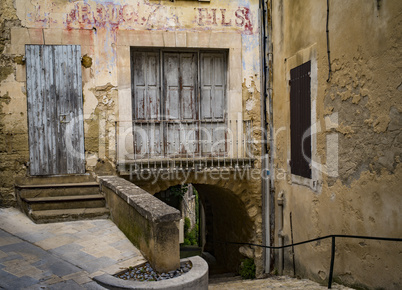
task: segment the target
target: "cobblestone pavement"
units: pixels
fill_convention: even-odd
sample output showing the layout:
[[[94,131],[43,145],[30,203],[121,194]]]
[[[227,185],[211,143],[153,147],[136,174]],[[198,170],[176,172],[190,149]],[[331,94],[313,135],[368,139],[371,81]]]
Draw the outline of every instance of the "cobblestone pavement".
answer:
[[[277,276],[265,279],[247,280],[243,280],[239,277],[230,277],[224,278],[210,279],[208,290],[241,289],[297,289],[320,290],[327,289],[327,286],[322,286],[317,283],[310,280],[305,279],[301,279],[291,278],[287,276]],[[347,287],[333,283],[332,288],[333,289],[341,290],[352,289]]]
[[[36,224],[18,210],[14,208],[0,208],[0,289],[104,289],[90,278],[106,273],[114,274],[130,266],[134,266],[143,263],[145,260],[138,250],[134,247],[121,231],[109,220],[92,220],[45,224]]]

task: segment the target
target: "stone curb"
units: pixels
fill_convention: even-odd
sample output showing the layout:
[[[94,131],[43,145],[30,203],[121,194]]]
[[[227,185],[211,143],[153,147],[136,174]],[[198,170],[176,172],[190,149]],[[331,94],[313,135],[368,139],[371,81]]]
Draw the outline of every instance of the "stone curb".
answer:
[[[137,289],[141,290],[152,289],[163,289],[178,290],[187,289],[204,290],[208,289],[208,264],[201,257],[195,256],[186,259],[182,259],[181,262],[191,261],[192,267],[190,271],[183,275],[172,279],[162,281],[142,282],[123,280],[107,274],[94,277],[93,280],[107,289]]]

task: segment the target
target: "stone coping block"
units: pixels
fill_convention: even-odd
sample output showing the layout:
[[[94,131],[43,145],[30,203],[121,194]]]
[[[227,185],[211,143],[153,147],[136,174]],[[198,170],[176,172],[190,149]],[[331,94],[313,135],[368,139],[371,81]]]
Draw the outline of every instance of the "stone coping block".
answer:
[[[102,193],[105,197],[107,205],[110,210],[110,218],[136,247],[137,247],[155,270],[159,272],[167,272],[177,269],[180,265],[179,228],[179,223],[181,216],[179,211],[163,202],[134,184],[122,178],[115,176],[102,176],[98,178]]]
[[[139,282],[140,281],[125,280],[106,274],[94,277],[93,279],[99,284],[108,289],[138,289],[142,290],[151,289],[167,289],[174,290],[185,289],[204,290],[208,289],[208,264],[201,257],[196,256],[180,260],[183,262],[190,260],[192,267],[190,271],[183,275],[172,279],[161,281]]]
[[[115,176],[102,176],[98,177],[100,184],[112,190],[120,197],[137,210],[145,218],[154,222],[162,222],[177,221],[181,219],[180,211],[166,204],[149,193],[130,182],[122,178]]]

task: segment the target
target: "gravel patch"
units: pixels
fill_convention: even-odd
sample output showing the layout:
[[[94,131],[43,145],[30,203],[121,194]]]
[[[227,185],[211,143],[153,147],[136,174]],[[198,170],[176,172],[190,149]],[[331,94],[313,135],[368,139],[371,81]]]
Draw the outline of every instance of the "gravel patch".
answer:
[[[165,272],[161,273],[154,271],[150,264],[146,263],[135,267],[132,267],[113,276],[124,280],[131,280],[143,282],[150,281],[159,281],[171,279],[181,276],[189,271],[192,267],[191,261],[181,262],[180,268],[169,272]]]

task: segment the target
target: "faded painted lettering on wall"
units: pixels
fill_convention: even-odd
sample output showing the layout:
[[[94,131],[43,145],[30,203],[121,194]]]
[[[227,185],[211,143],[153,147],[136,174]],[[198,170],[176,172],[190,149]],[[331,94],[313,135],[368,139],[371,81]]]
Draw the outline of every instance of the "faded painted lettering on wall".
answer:
[[[27,21],[35,23],[41,27],[48,26],[49,24],[57,26],[61,24],[65,27],[72,29],[90,29],[94,27],[98,28],[103,27],[125,29],[129,30],[133,29],[174,30],[179,29],[194,30],[204,30],[220,28],[231,28],[236,30],[243,34],[253,34],[254,30],[252,15],[249,8],[242,6],[221,8],[223,7],[202,7],[194,8],[194,6],[176,8],[175,4],[170,4],[172,5],[151,3],[147,1],[130,1],[130,3],[123,5],[118,5],[110,3],[101,4],[94,1],[80,1],[73,3],[68,3],[62,11],[57,11],[61,8],[56,9],[56,3],[49,1],[36,1],[34,11],[28,14]]]

